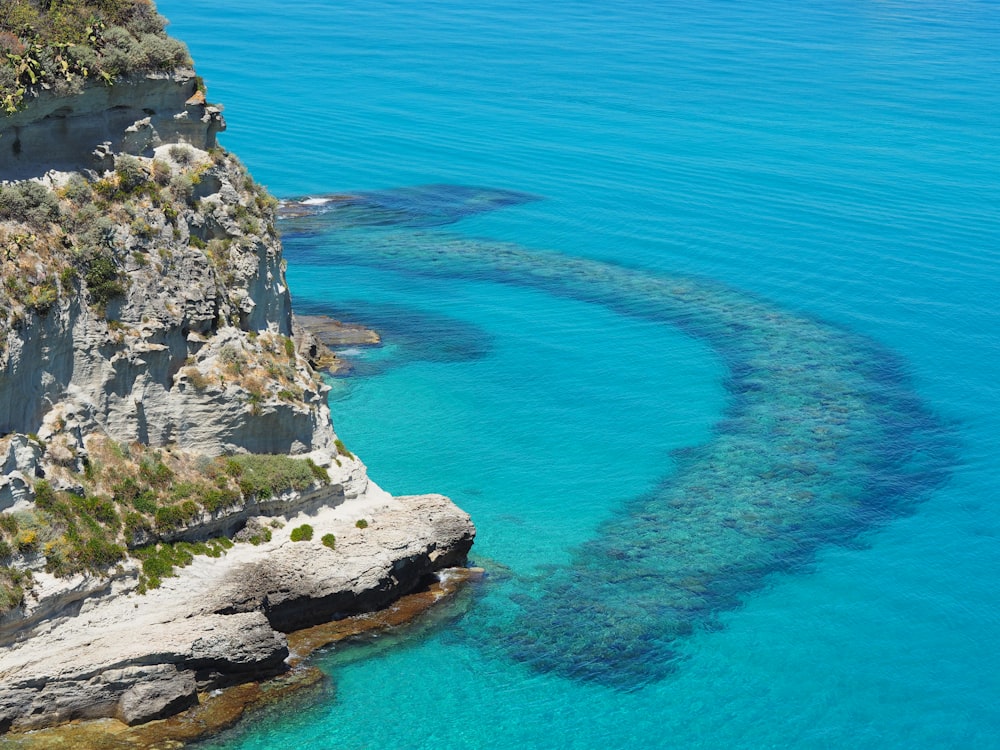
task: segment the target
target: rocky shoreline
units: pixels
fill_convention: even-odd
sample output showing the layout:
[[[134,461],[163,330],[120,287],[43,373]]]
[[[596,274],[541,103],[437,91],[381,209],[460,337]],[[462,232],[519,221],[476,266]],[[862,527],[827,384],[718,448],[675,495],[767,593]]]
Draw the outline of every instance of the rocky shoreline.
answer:
[[[159,588],[144,594],[111,592],[101,597],[90,597],[79,613],[38,624],[29,638],[8,646],[0,655],[0,728],[25,731],[81,719],[114,718],[129,726],[159,719],[198,705],[199,693],[279,675],[289,670],[289,649],[285,633],[381,608],[426,583],[435,571],[463,564],[475,533],[469,517],[441,495],[428,495],[394,498],[370,484],[366,492],[334,507],[324,506],[286,518],[285,528],[276,529],[270,542],[258,546],[238,545],[219,559],[200,557]],[[318,541],[290,541],[291,528],[307,521],[318,535],[335,534],[336,544],[332,550]]]
[[[416,592],[403,595],[390,606],[372,613],[356,615],[291,633],[287,637],[290,655],[287,661],[291,669],[269,680],[244,683],[227,689],[198,693],[198,705],[167,718],[132,727],[117,719],[80,720],[52,728],[23,732],[12,732],[0,737],[0,750],[44,750],[51,747],[67,746],[108,750],[149,750],[170,747],[174,748],[218,733],[236,725],[247,712],[284,700],[312,689],[328,693],[331,687],[319,669],[303,663],[317,649],[355,637],[375,634],[407,625],[429,610],[455,598],[472,581],[478,580],[484,574],[481,568],[455,568],[442,570],[430,584]]]
[[[378,332],[360,324],[343,322],[324,315],[304,315],[294,314],[293,319],[293,329],[296,333],[296,340],[300,342],[300,354],[309,361],[314,368],[326,370],[333,375],[342,376],[350,374],[353,368],[351,361],[338,355],[334,350],[341,347],[376,346],[381,343],[381,337]]]

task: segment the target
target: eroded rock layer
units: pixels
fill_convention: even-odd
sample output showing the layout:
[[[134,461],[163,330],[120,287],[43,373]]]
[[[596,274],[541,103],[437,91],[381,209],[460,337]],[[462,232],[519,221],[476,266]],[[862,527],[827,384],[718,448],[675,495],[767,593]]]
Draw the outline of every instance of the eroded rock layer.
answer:
[[[0,176],[4,179],[23,179],[40,177],[50,170],[103,170],[113,167],[114,154],[122,153],[150,156],[156,146],[173,143],[188,143],[201,148],[215,147],[215,134],[226,128],[220,109],[208,104],[198,90],[195,72],[189,68],[169,72],[137,73],[119,79],[112,85],[89,82],[77,96],[61,96],[44,90],[30,100],[27,107],[0,120]]]

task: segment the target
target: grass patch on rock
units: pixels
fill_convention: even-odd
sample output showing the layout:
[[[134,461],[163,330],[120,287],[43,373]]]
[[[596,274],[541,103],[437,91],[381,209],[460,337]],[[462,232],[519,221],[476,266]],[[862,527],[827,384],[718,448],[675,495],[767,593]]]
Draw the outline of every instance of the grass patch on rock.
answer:
[[[233,547],[233,542],[224,536],[203,542],[179,542],[171,544],[163,543],[151,545],[134,550],[133,554],[142,564],[138,592],[142,594],[161,585],[164,578],[174,577],[176,568],[190,565],[197,554],[217,558]]]
[[[25,559],[61,578],[80,573],[106,575],[130,555],[142,563],[141,590],[155,588],[178,567],[184,567],[197,553],[217,557],[234,542],[227,539],[198,542],[183,541],[184,536],[195,536],[204,522],[239,510],[254,499],[261,500],[292,490],[304,490],[330,480],[325,470],[310,460],[277,455],[241,455],[215,458],[133,444],[127,445],[96,437],[87,440],[87,462],[82,473],[70,468],[59,468],[58,479],[36,481],[33,508],[15,513],[0,511],[0,613],[21,605],[31,577],[18,572]],[[235,539],[255,544],[265,543],[271,539],[271,529],[250,523]],[[310,540],[314,534],[312,528],[304,524],[293,531],[293,540]],[[73,492],[56,488],[74,484]]]
[[[290,490],[304,490],[312,486],[317,480],[317,471],[326,472],[309,460],[298,459],[282,455],[242,454],[225,458],[225,472],[234,479],[245,496],[264,497],[277,495]],[[328,474],[324,478],[329,481]]]

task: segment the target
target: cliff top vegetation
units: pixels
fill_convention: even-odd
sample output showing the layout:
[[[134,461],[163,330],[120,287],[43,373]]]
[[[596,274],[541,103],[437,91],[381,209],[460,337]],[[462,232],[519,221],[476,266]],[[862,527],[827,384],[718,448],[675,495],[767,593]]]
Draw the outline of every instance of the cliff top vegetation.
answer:
[[[0,0],[0,105],[7,114],[14,112],[24,104],[26,97],[41,90],[53,90],[62,94],[77,93],[86,79],[96,79],[111,84],[116,77],[137,71],[170,70],[191,63],[185,44],[167,36],[164,31],[166,20],[160,16],[151,0]]]

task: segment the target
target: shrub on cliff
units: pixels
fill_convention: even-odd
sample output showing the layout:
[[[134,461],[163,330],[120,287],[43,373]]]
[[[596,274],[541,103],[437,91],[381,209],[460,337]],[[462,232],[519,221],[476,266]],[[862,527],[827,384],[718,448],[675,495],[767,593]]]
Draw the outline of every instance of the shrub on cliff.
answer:
[[[24,181],[5,186],[0,186],[0,220],[20,221],[40,229],[60,217],[59,203],[56,195],[39,183],[31,181]]]
[[[119,187],[125,194],[131,194],[147,184],[150,178],[150,174],[139,160],[133,156],[124,153],[115,159],[115,170],[119,183]]]
[[[347,449],[344,443],[339,438],[335,440],[335,446],[339,454],[353,460],[354,459],[354,455],[351,451]]]
[[[290,538],[292,542],[309,541],[313,538],[314,530],[312,526],[308,524],[304,524],[298,527],[297,527],[291,531]]]
[[[34,510],[22,512],[16,542],[20,552],[40,550],[45,554],[45,570],[57,576],[64,576],[86,571],[96,574],[105,574],[110,566],[124,559],[126,551],[118,535],[124,525],[115,504],[110,498],[97,494],[58,492],[45,480],[40,480],[34,484]]]
[[[175,475],[174,471],[164,464],[160,455],[154,452],[141,457],[139,464],[139,473],[141,478],[154,487],[165,487],[170,484]]]
[[[318,465],[310,458],[306,458],[305,461],[311,472],[314,478],[324,484],[329,484],[331,480],[328,472],[326,468]]]
[[[109,567],[125,558],[126,552],[124,547],[99,537],[91,537],[78,547],[76,551],[76,562],[79,567],[95,573],[102,573]]]
[[[24,586],[27,582],[30,586],[30,573],[11,567],[0,567],[0,615],[24,603]]]
[[[168,451],[107,441],[91,441],[87,469],[81,479],[85,492],[81,495],[57,491],[44,479],[34,485],[35,508],[44,515],[49,529],[37,541],[45,550],[48,571],[62,576],[78,571],[85,560],[102,560],[95,547],[78,550],[94,536],[113,544],[135,547],[197,522],[205,514],[217,514],[242,503],[244,492],[263,498],[290,489],[307,489],[320,480],[330,482],[322,468],[307,460],[287,456],[245,455],[222,458],[202,457],[196,462]],[[236,540],[259,544],[270,540],[271,532],[252,518]],[[0,539],[7,537],[14,545],[23,525],[8,514],[0,514]],[[212,554],[212,549],[194,554]]]
[[[157,508],[154,515],[155,521],[155,528],[159,531],[170,531],[184,525],[189,524],[196,520],[200,513],[198,505],[193,500],[187,500],[177,505],[168,505]]]
[[[227,458],[225,464],[226,473],[234,478],[244,495],[249,496],[267,497],[291,490],[303,491],[314,484],[316,477],[307,461],[282,455],[250,454],[241,454]]]
[[[84,276],[92,302],[100,309],[104,309],[110,300],[125,293],[125,285],[121,282],[118,270],[112,258],[106,255],[99,255],[90,262]]]
[[[227,488],[211,488],[203,493],[200,498],[203,508],[210,513],[214,513],[228,507],[231,507],[238,504],[240,500],[239,493]]]
[[[201,542],[185,542],[153,544],[133,551],[134,556],[142,562],[138,593],[142,594],[161,585],[163,578],[174,577],[176,567],[185,567],[193,563],[195,555],[202,555],[217,558],[233,546],[233,542],[223,537]]]
[[[136,69],[172,69],[185,64],[190,60],[186,46],[177,40],[158,34],[148,33],[139,37],[138,42],[133,48],[131,62]]]

